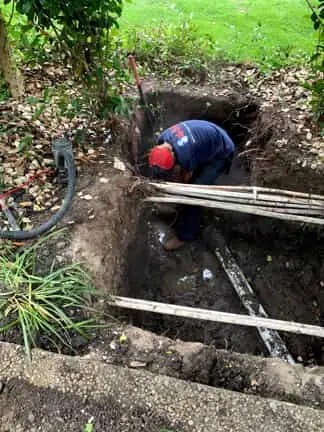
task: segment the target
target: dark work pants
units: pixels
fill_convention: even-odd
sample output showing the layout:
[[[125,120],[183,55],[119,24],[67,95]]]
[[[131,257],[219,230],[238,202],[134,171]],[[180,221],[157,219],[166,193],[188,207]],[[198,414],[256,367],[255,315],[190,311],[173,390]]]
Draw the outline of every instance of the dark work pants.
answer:
[[[181,207],[180,214],[176,223],[176,230],[178,238],[183,241],[190,241],[195,240],[198,235],[200,222],[202,211],[202,207],[196,206],[189,206],[185,205]],[[218,159],[205,166],[196,174],[194,173],[193,177],[190,183],[192,184],[209,185],[213,185],[215,181],[228,167],[229,159]]]

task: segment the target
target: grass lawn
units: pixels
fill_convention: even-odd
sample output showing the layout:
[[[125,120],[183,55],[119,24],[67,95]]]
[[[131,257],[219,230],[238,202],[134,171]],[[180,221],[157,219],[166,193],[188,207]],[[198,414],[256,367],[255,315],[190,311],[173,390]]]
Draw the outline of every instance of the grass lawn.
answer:
[[[175,0],[168,2],[164,0],[132,0],[131,4],[126,2],[120,27],[124,28],[129,26],[142,27],[162,20],[174,23],[179,19],[186,20],[191,19],[197,27],[197,33],[203,37],[211,37],[216,43],[216,47],[224,56],[239,60],[250,60],[265,64],[277,66],[281,63],[297,62],[300,56],[305,59],[305,54],[310,55],[315,45],[315,35],[310,18],[310,13],[305,0]]]

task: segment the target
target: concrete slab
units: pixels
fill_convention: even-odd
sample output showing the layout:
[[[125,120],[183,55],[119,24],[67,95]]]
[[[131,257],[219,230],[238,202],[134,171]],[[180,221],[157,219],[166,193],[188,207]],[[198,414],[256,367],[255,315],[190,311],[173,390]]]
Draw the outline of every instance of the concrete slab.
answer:
[[[324,415],[323,411],[279,401],[227,391],[138,370],[128,369],[78,357],[68,357],[38,350],[33,351],[33,362],[28,362],[21,347],[0,343],[1,368],[0,373],[0,381],[4,384],[0,396],[0,432],[39,431],[73,431],[84,430],[88,415],[94,425],[94,430],[121,432],[131,431],[160,432],[167,430],[174,432],[241,432],[245,431],[266,432],[319,432],[324,430]]]

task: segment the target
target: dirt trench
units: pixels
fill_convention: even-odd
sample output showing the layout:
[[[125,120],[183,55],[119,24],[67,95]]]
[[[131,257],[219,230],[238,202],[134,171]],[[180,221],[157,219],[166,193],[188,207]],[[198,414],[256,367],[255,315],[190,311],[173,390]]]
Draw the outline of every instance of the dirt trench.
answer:
[[[75,222],[72,234],[72,246],[70,250],[73,260],[85,262],[94,277],[95,284],[103,294],[117,293],[125,296],[242,314],[246,312],[216,257],[212,252],[217,246],[217,237],[220,232],[224,237],[235,258],[270,317],[280,319],[321,325],[323,320],[324,242],[323,231],[271,219],[220,211],[205,210],[200,239],[177,252],[165,253],[160,242],[172,229],[174,216],[162,218],[151,205],[142,205],[143,189],[140,182],[133,178],[128,169],[124,172],[111,168],[112,153],[109,153],[110,168],[100,174],[106,179],[104,184],[98,176],[87,192],[95,197],[95,201],[76,200],[72,216]],[[124,150],[117,155],[125,160],[125,150],[133,166],[132,171],[140,168],[144,174],[147,149],[154,143],[154,133],[178,121],[188,118],[203,118],[216,122],[228,130],[240,153],[256,128],[256,122],[260,122],[257,102],[242,94],[234,93],[229,97],[195,95],[191,89],[184,91],[167,90],[153,91],[148,95],[155,117],[153,128],[145,120],[145,116],[141,110],[136,110],[127,140],[124,134],[116,136],[115,148]],[[107,308],[119,318],[148,330],[174,338],[209,344],[217,348],[236,352],[267,356],[267,351],[256,330],[251,328],[163,316]],[[283,333],[282,337],[295,360],[306,365],[323,364],[323,351],[320,339]],[[230,175],[219,178],[218,184],[254,184],[254,165],[249,156],[240,157],[236,155]],[[282,172],[282,188],[286,188],[287,169]]]
[[[171,232],[174,215],[165,218],[155,214],[151,207],[142,211],[137,227],[137,231],[128,250],[126,277],[122,286],[122,295],[163,302],[243,314],[246,312],[216,257],[212,252],[217,246],[217,235],[221,233],[270,317],[319,325],[323,323],[324,236],[322,230],[265,218],[219,211],[205,211],[205,216],[201,229],[202,234],[199,240],[174,253],[166,253],[161,246],[162,239]],[[239,156],[244,150],[245,144],[263,123],[257,102],[244,95],[235,92],[229,97],[221,97],[189,91],[162,88],[158,91],[148,91],[148,100],[155,115],[155,125],[148,122],[143,112],[139,111],[135,114],[135,123],[140,134],[133,143],[131,155],[145,175],[145,160],[148,149],[154,141],[154,132],[186,119],[198,118],[212,121],[224,127],[236,143],[237,151],[230,175],[220,177],[216,183],[236,185],[249,184],[271,185],[272,173],[257,182],[255,171],[255,161],[249,156]],[[267,351],[256,330],[235,326],[162,316],[131,312],[125,316],[135,324],[164,335],[189,341],[198,341],[224,349],[267,356]],[[322,344],[319,339],[291,334],[281,334],[295,360],[307,364],[324,363]],[[282,167],[282,160],[278,157],[278,166],[281,172],[274,185],[283,188],[293,187],[299,174],[291,172],[289,167]],[[271,143],[262,141],[259,146],[264,151],[271,151]],[[305,190],[307,184],[299,182],[298,190]],[[317,193],[316,184],[320,184],[316,178],[313,184]]]

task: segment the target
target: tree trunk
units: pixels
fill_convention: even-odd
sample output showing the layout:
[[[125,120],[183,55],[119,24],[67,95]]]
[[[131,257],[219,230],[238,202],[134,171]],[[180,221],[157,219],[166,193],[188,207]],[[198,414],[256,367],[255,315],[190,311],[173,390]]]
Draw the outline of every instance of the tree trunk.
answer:
[[[24,95],[24,89],[23,78],[19,70],[16,68],[14,60],[10,52],[6,26],[4,19],[2,16],[0,10],[0,73],[1,71],[5,80],[8,84],[10,91],[13,97],[18,98]]]

